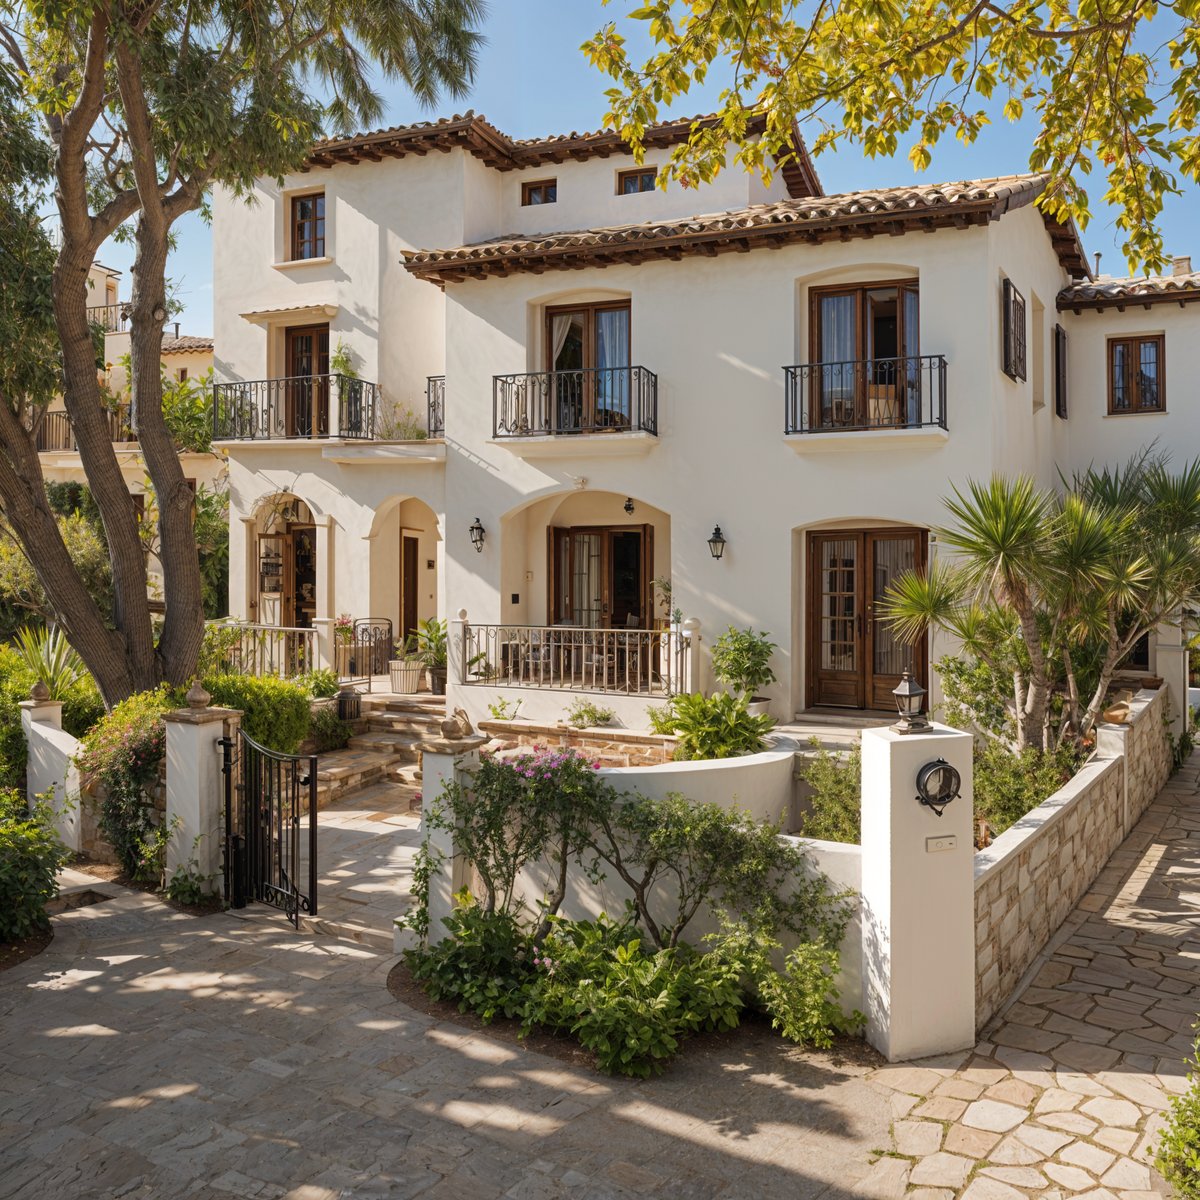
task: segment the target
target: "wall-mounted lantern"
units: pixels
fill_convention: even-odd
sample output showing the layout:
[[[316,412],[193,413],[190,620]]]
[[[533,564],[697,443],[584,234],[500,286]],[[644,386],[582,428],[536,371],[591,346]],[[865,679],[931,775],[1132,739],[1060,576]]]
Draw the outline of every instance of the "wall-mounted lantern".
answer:
[[[931,808],[938,817],[942,815],[945,807],[960,795],[961,778],[959,772],[942,757],[925,764],[919,769],[916,782],[918,802],[922,805]]]
[[[726,544],[726,540],[718,523],[714,528],[713,534],[708,540],[708,546],[713,559],[720,560],[723,556]]]
[[[627,497],[623,506],[624,512],[631,517],[635,511],[635,506],[631,497]]]
[[[478,516],[477,515],[469,528],[470,539],[477,552],[481,553],[483,549],[485,538],[485,530]]]

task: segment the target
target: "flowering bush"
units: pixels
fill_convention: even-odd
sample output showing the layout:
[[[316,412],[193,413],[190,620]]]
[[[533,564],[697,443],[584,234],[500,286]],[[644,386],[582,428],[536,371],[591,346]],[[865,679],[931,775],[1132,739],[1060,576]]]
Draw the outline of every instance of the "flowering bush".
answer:
[[[335,638],[338,642],[349,643],[353,641],[354,635],[354,619],[349,613],[341,613],[334,620],[334,632]]]
[[[154,877],[155,865],[146,863],[146,845],[153,843],[158,822],[150,791],[157,781],[165,750],[165,727],[162,715],[177,705],[166,686],[156,690],[133,695],[113,708],[85,737],[77,760],[80,771],[102,783],[106,794],[100,812],[100,827],[127,873],[133,878]]]

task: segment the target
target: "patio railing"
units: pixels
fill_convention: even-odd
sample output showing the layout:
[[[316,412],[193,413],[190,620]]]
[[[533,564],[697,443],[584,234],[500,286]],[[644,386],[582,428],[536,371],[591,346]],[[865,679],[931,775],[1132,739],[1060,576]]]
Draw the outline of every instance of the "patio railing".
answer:
[[[317,654],[317,632],[314,628],[286,627],[255,624],[217,623],[212,628],[228,631],[222,639],[219,662],[221,670],[258,676],[292,677],[314,669],[319,665]]]
[[[461,654],[461,680],[468,685],[505,686],[667,696],[686,690],[687,640],[676,628],[653,630],[493,624],[467,624],[457,651]]]

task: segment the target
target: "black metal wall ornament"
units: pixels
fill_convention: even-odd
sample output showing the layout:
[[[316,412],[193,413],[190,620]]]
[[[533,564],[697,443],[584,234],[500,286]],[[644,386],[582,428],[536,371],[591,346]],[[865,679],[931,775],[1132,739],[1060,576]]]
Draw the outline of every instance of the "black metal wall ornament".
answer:
[[[918,771],[916,783],[918,793],[916,798],[921,805],[931,808],[937,816],[941,817],[946,806],[960,795],[961,779],[959,771],[941,757],[923,765]]]

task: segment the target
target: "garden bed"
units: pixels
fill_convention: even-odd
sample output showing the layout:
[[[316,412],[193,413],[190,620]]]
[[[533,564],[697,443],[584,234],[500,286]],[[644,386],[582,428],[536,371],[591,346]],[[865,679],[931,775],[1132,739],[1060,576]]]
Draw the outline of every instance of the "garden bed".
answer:
[[[54,936],[52,930],[44,930],[13,943],[0,944],[0,972],[16,967],[40,954],[49,946]]]

